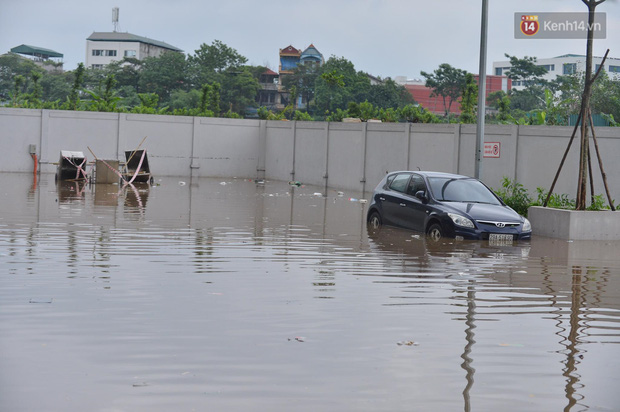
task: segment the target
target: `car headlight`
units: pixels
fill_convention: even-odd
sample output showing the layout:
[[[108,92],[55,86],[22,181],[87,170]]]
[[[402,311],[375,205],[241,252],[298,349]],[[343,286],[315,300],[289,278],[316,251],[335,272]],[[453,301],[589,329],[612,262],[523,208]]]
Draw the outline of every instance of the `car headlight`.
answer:
[[[529,232],[532,230],[531,225],[531,224],[527,218],[524,218],[524,220],[522,230],[524,232]]]
[[[451,218],[455,225],[468,228],[473,228],[475,227],[472,221],[469,219],[463,216],[458,214],[448,213],[448,216]]]

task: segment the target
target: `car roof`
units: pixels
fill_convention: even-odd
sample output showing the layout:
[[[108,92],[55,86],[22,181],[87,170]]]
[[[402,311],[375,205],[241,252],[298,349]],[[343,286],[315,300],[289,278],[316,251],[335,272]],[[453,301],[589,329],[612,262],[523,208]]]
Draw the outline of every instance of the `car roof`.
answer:
[[[390,175],[402,173],[415,173],[423,176],[430,177],[441,177],[455,179],[468,179],[472,178],[468,176],[449,173],[432,171],[419,171],[404,170],[400,171],[395,171],[388,174]]]

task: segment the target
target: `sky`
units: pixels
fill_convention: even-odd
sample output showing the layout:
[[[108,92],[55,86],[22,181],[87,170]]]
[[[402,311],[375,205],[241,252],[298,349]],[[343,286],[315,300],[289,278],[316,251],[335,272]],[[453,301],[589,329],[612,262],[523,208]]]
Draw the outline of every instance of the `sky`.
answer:
[[[200,45],[219,40],[247,58],[249,64],[266,66],[277,71],[279,62],[278,51],[290,45],[303,50],[312,43],[327,59],[331,56],[343,57],[352,62],[357,70],[382,78],[404,76],[410,79],[421,79],[420,71],[432,72],[443,62],[476,74],[479,70],[482,0],[305,0],[271,0],[262,2],[254,0],[54,0],[0,0],[0,55],[21,44],[46,48],[62,53],[65,70],[74,70],[79,62],[85,62],[86,38],[94,32],[113,32],[112,9],[119,6],[119,30],[165,42],[193,55]],[[491,74],[492,61],[506,60],[504,53],[520,57],[527,56],[546,58],[567,54],[585,54],[586,40],[572,40],[514,39],[514,13],[557,12],[588,12],[582,0],[488,0],[487,74]],[[620,58],[620,0],[608,0],[597,8],[597,12],[607,12],[607,38],[594,41],[594,56],[601,56],[610,48],[610,57]]]

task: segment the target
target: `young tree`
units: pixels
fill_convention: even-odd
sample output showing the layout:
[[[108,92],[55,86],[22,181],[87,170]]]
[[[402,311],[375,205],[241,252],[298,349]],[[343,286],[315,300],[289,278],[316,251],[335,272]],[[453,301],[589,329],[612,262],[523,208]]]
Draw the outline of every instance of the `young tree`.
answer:
[[[431,96],[438,96],[442,97],[445,109],[445,116],[447,117],[450,112],[452,105],[461,95],[465,82],[466,71],[453,67],[447,63],[443,63],[433,73],[429,73],[422,71],[421,75],[426,78],[425,85],[433,90]]]
[[[591,107],[590,107],[593,85],[600,73],[600,68],[593,76],[592,63],[594,31],[593,31],[596,7],[606,0],[581,0],[588,8],[588,26],[586,50],[586,67],[584,81],[584,87],[581,100],[579,119],[579,124],[581,133],[580,146],[579,169],[575,207],[578,210],[585,210],[588,178],[588,169],[590,165],[589,144],[589,126],[591,123]],[[556,182],[571,145],[577,129],[575,129],[555,177],[544,204],[546,207],[551,196]],[[615,210],[607,185],[606,177],[598,149],[598,146],[595,138],[594,142],[604,184],[611,210]],[[605,62],[609,49],[602,60]],[[592,193],[592,200],[594,197],[594,193]]]
[[[548,72],[546,68],[536,64],[538,58],[525,56],[521,59],[515,56],[511,56],[505,53],[505,57],[509,58],[511,67],[506,74],[513,82],[520,82],[524,86],[528,86],[542,83],[542,77]]]
[[[478,92],[478,87],[473,75],[474,74],[468,73],[466,75],[465,84],[462,91],[460,108],[461,112],[459,119],[461,123],[475,123],[477,119],[476,115],[476,111]]]

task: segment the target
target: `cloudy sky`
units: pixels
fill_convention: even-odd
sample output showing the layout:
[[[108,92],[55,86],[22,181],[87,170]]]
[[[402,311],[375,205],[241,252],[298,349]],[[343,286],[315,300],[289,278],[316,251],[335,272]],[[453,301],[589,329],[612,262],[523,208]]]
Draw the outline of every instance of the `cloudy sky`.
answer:
[[[420,70],[431,71],[444,62],[477,74],[479,61],[481,0],[314,0],[310,1],[288,0],[217,0],[0,0],[0,53],[8,52],[12,47],[25,44],[51,49],[64,54],[65,70],[72,70],[85,59],[86,38],[94,31],[113,31],[112,7],[120,7],[119,30],[167,42],[191,55],[204,43],[210,44],[216,39],[235,49],[252,64],[278,69],[278,50],[289,45],[303,49],[313,43],[326,59],[333,55],[351,60],[357,69],[382,77],[406,76],[410,78],[420,78]],[[488,74],[494,61],[505,60],[504,53],[519,56],[553,57],[564,54],[585,54],[585,40],[566,40],[514,39],[514,12],[587,12],[582,0],[489,0]],[[620,58],[620,0],[608,0],[596,9],[607,14],[607,39],[595,41],[594,54],[602,56],[609,47],[610,56]]]

